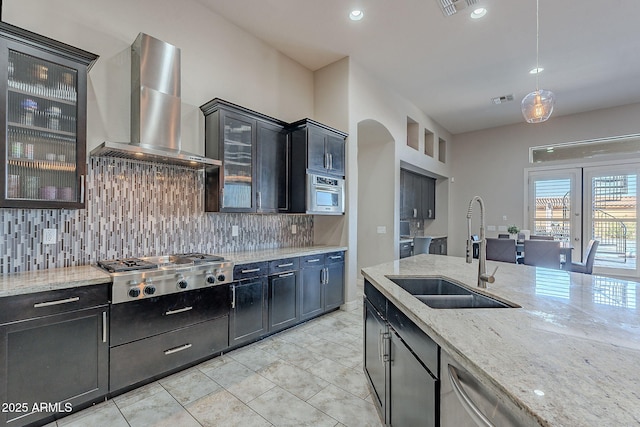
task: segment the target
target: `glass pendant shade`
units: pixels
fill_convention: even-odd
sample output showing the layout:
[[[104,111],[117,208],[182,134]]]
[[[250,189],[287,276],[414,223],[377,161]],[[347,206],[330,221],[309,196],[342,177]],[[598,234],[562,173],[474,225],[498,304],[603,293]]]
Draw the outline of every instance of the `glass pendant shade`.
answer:
[[[555,102],[555,96],[551,91],[539,89],[526,95],[523,99],[521,105],[522,113],[525,119],[529,123],[540,123],[546,121],[550,116],[552,114]]]

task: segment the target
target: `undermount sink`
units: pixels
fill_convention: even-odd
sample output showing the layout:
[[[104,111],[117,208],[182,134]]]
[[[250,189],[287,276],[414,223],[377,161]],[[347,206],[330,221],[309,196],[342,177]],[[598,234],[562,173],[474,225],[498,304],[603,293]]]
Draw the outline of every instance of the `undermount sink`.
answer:
[[[393,282],[411,294],[423,303],[432,308],[439,309],[487,308],[517,308],[518,306],[476,292],[452,281],[442,278],[412,277],[387,277]]]

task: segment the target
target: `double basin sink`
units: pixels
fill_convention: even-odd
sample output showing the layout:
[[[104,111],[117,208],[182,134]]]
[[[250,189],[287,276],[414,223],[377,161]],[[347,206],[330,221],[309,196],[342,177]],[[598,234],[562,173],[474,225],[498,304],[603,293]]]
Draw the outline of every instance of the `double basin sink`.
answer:
[[[393,282],[411,294],[423,303],[432,308],[437,309],[459,309],[482,308],[517,308],[518,306],[474,291],[464,286],[444,278],[434,277],[387,277]]]

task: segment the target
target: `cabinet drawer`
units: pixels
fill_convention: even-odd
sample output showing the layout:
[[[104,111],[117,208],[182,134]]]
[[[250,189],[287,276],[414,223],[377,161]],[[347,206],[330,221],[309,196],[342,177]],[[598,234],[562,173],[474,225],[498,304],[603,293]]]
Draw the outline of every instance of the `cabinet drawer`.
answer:
[[[0,324],[16,321],[68,312],[72,311],[101,305],[109,303],[110,297],[110,284],[98,284],[100,285],[83,286],[75,288],[48,291],[1,298],[0,299]]]
[[[438,345],[426,334],[405,315],[390,302],[387,307],[387,315],[389,324],[429,370],[434,377],[438,378]]]
[[[207,288],[119,304],[111,305],[111,333],[110,340],[111,346],[115,346],[191,325],[219,317],[229,315],[229,285],[221,285]]]
[[[250,263],[246,264],[242,264],[234,266],[233,280],[235,281],[243,279],[267,275],[269,267],[268,262],[264,262]]]
[[[386,319],[387,313],[387,300],[385,296],[379,291],[369,282],[366,279],[364,288],[365,292],[365,296],[367,299],[383,318]]]
[[[297,270],[299,269],[299,257],[290,258],[271,261],[269,264],[269,274],[276,274],[282,272]]]
[[[311,255],[305,256],[300,258],[300,268],[311,267],[321,265],[319,266],[323,266],[325,262],[325,254],[317,254],[315,255]]]
[[[112,392],[148,379],[152,379],[177,368],[197,361],[219,352],[228,347],[228,316],[220,318],[134,342],[116,347],[110,349],[110,391]]]
[[[337,252],[332,252],[325,254],[326,264],[330,264],[335,263],[344,262],[344,252],[342,251],[335,251]]]

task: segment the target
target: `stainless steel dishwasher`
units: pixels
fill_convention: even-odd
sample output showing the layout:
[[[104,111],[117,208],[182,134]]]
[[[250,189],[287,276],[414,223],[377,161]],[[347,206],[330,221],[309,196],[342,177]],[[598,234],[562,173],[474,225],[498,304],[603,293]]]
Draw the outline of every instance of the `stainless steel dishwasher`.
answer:
[[[481,383],[458,363],[453,360],[446,352],[441,349],[440,379],[441,383],[440,400],[440,427],[448,427],[503,426],[507,427],[520,426],[536,426],[540,425],[535,419],[527,414],[514,403]]]

